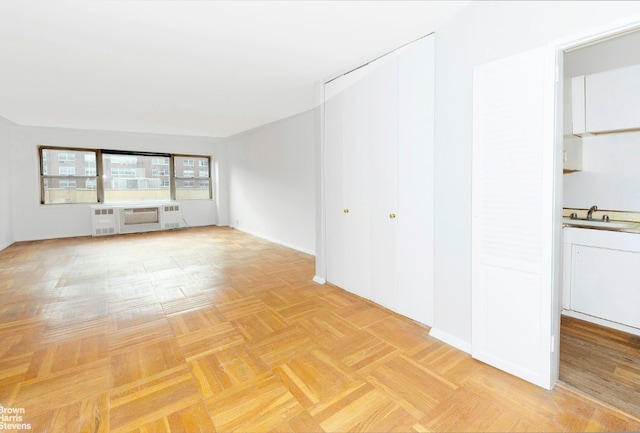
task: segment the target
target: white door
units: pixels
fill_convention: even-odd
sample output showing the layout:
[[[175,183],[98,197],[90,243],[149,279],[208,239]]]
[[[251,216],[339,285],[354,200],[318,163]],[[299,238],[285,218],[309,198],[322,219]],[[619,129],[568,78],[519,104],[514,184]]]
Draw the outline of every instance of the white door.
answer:
[[[396,262],[397,258],[396,235],[397,218],[401,218],[397,208],[397,175],[398,97],[398,63],[394,55],[377,61],[369,77],[370,93],[370,141],[369,145],[371,161],[370,173],[371,199],[371,286],[372,301],[397,312],[398,296]]]
[[[434,147],[434,36],[431,35],[413,43],[400,53],[398,60],[398,114],[397,185],[398,193],[397,242],[398,312],[419,322],[431,326],[433,321],[433,253]]]
[[[339,82],[334,81],[325,85],[324,118],[325,123],[324,130],[325,174],[324,178],[326,194],[325,207],[326,229],[326,237],[327,281],[341,287],[345,287],[348,272],[345,254],[345,226],[343,181],[344,161],[343,125],[344,109],[344,93]]]
[[[368,77],[364,76],[352,84],[345,93],[343,134],[344,146],[343,186],[344,196],[344,208],[349,212],[343,212],[344,222],[344,229],[345,261],[347,268],[347,280],[343,288],[365,298],[371,298],[370,275],[370,217],[371,207],[369,174],[370,170],[370,158],[369,151],[370,143],[369,114],[370,106],[369,101],[370,95],[368,81]]]
[[[369,187],[369,95],[367,89],[366,67],[343,76],[325,85],[324,122],[325,159],[323,165],[325,184],[327,281],[364,297],[370,297],[369,272],[369,220],[370,210]]]
[[[555,63],[550,49],[539,49],[476,67],[473,79],[473,177],[472,270],[472,355],[478,359],[548,389],[552,386],[552,295],[553,252],[552,248],[554,131]]]

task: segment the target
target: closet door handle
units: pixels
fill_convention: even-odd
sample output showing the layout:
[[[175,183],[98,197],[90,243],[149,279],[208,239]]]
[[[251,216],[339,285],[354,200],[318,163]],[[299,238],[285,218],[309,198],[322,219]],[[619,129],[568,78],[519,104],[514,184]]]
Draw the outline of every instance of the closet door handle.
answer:
[[[389,216],[390,219],[394,219],[396,218],[396,214],[394,213],[390,213]]]
[[[346,214],[347,213],[349,213],[349,209],[347,208],[346,208],[342,211]]]

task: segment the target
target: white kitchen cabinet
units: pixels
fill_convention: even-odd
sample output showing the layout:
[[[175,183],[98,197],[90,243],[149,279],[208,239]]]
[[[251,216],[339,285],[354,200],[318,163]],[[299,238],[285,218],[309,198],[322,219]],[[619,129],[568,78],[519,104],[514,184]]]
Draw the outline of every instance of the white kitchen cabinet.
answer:
[[[572,129],[572,133],[576,135],[581,136],[586,133],[585,95],[585,75],[574,77],[571,80],[571,87]]]
[[[577,135],[593,134],[640,129],[640,64],[626,67],[572,78],[572,101],[573,133]]]
[[[615,328],[619,325],[634,328],[640,328],[640,293],[637,283],[640,279],[640,234],[627,233],[575,228],[565,228],[563,275],[563,308],[571,312],[582,314],[581,319],[590,317],[601,319],[598,323],[605,324],[608,320]]]
[[[433,105],[434,49],[433,36],[428,36],[325,85],[323,177],[325,192],[327,281],[425,324],[432,324],[433,276],[432,272],[433,226]]]

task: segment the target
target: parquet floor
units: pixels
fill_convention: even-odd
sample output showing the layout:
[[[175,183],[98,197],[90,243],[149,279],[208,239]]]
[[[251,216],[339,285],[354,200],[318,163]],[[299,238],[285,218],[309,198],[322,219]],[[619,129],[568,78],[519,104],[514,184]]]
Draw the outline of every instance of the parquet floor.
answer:
[[[640,430],[639,422],[561,387],[548,392],[492,368],[429,336],[429,329],[332,286],[312,283],[314,261],[312,257],[227,228],[205,227],[181,231],[99,238],[81,238],[18,243],[0,252],[0,401],[6,416],[11,413],[34,432],[166,432],[295,431],[306,432],[381,431],[607,431]]]
[[[563,315],[561,323],[560,366],[560,379],[574,387],[607,403],[640,417],[640,337],[635,335],[602,326]]]

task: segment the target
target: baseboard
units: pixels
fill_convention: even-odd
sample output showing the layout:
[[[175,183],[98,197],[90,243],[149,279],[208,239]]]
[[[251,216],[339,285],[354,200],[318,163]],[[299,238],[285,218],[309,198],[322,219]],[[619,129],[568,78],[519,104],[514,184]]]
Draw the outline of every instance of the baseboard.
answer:
[[[315,256],[315,251],[310,250],[293,245],[261,234],[244,229],[241,227],[233,227],[234,229],[242,232],[277,244],[285,247],[290,248],[303,253]]]
[[[326,279],[327,278],[322,277],[315,275],[312,280],[313,281],[319,284],[325,284],[327,282]]]
[[[472,345],[468,342],[461,339],[436,328],[432,327],[430,331],[429,335],[437,339],[458,349],[470,354],[472,349]]]
[[[598,325],[614,329],[635,335],[640,336],[640,329],[626,325],[592,316],[578,312],[570,310],[563,310],[562,315],[578,319],[585,321],[594,323]]]
[[[0,244],[0,251],[1,251],[7,248],[13,244],[15,242],[7,242],[9,243]]]

